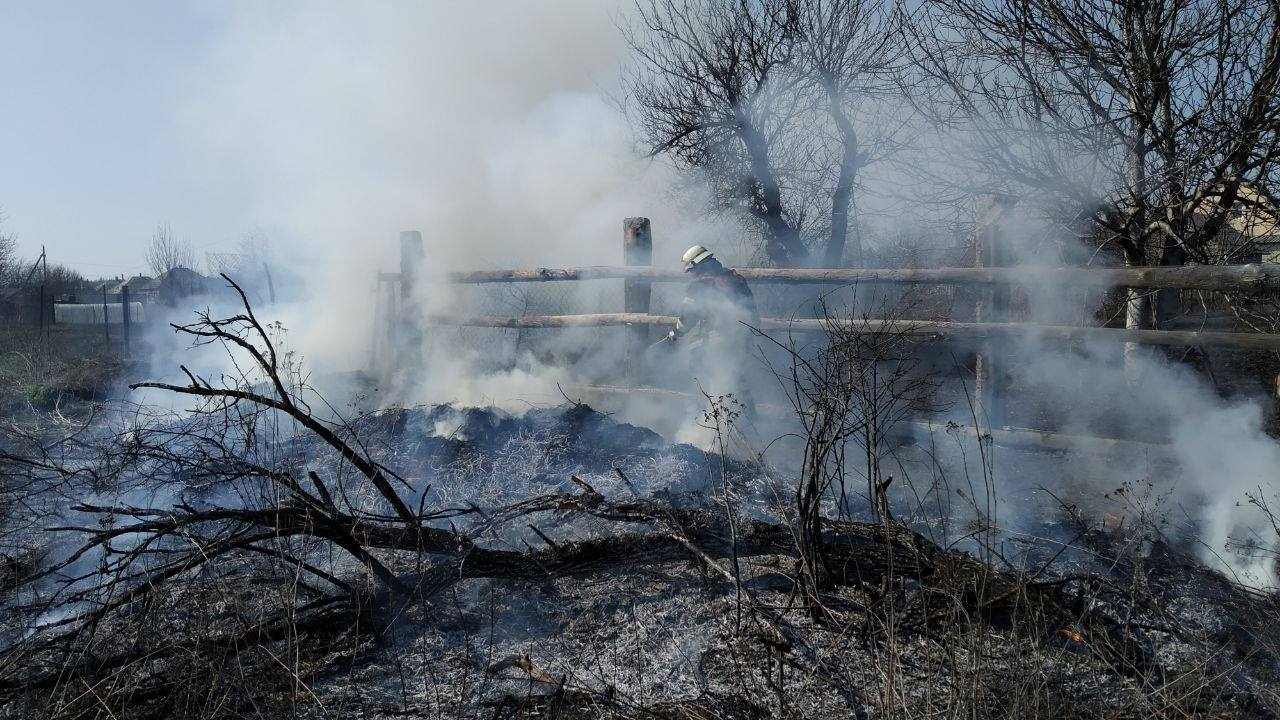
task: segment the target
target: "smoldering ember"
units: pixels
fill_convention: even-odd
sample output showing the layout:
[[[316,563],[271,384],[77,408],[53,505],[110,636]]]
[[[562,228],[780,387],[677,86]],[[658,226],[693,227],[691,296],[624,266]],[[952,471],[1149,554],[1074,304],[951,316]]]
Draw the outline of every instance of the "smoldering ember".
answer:
[[[547,0],[539,2],[7,3],[0,29],[0,629],[0,718],[1280,718],[1280,6],[1275,0]]]

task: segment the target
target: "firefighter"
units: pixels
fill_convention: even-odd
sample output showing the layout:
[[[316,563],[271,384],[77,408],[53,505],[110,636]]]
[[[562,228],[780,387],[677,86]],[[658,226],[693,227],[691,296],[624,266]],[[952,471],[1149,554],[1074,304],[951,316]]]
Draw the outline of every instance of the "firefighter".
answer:
[[[729,391],[751,412],[754,406],[740,370],[750,354],[751,328],[760,324],[754,297],[745,280],[734,271],[723,266],[709,249],[695,244],[683,256],[684,270],[692,276],[682,303],[677,324],[666,338],[686,352],[695,376],[712,383],[708,390],[719,394]]]

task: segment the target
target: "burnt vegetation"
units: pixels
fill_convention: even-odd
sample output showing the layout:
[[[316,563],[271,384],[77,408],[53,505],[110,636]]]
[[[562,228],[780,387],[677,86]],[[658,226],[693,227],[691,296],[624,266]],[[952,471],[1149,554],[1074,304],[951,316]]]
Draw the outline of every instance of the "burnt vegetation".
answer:
[[[945,298],[900,297],[901,306],[840,308],[817,302],[821,338],[761,335],[794,433],[760,439],[742,398],[705,393],[708,450],[675,443],[574,401],[517,415],[449,405],[347,412],[317,392],[279,325],[262,320],[240,287],[224,275],[241,304],[225,316],[208,310],[172,330],[229,369],[210,375],[183,365],[178,381],[133,383],[128,400],[102,401],[116,364],[47,392],[42,382],[71,363],[5,353],[5,419],[0,431],[0,716],[17,718],[532,717],[575,718],[1053,718],[1276,717],[1280,707],[1280,598],[1203,564],[1212,552],[1274,568],[1280,532],[1274,484],[1238,500],[1271,524],[1211,546],[1168,531],[1174,518],[1156,460],[1091,506],[1057,485],[1031,517],[1004,525],[992,433],[1034,435],[1033,430],[987,429],[986,405],[965,388],[950,402],[969,418],[923,440],[918,419],[939,402],[939,381],[971,378],[969,360],[921,350],[910,313],[949,318]],[[874,207],[920,201],[961,227],[981,195],[1036,220],[1091,256],[1080,265],[1214,265],[1254,259],[1256,227],[1280,218],[1275,181],[1280,151],[1280,4],[1275,0],[941,0],[903,4],[839,0],[641,0],[626,35],[635,61],[626,80],[627,106],[646,148],[709,187],[712,205],[741,219],[751,246],[774,266],[863,266],[878,253],[914,267],[931,241],[869,239]],[[1175,291],[1122,292],[1096,318],[1133,329],[1169,328],[1192,315]],[[1236,326],[1276,331],[1275,300],[1222,295],[1212,312]],[[146,257],[156,274],[193,264],[192,246],[158,226]],[[1171,438],[1154,431],[1088,445],[1148,449]],[[424,335],[406,290],[402,344],[420,349]],[[24,281],[9,238],[0,234],[0,276]],[[559,365],[598,348],[559,348],[539,359]],[[82,400],[77,413],[63,413],[63,394]],[[529,327],[557,325],[525,309]]]
[[[940,476],[891,502],[889,428],[924,395],[906,336],[888,331],[831,335],[823,355],[792,354],[793,403],[805,426],[803,476],[791,478],[760,462],[674,445],[576,403],[515,418],[447,407],[387,410],[346,420],[308,388],[300,366],[245,301],[242,311],[225,319],[204,315],[175,331],[233,357],[237,373],[205,378],[183,367],[186,382],[134,385],[191,400],[189,413],[134,406],[116,434],[66,424],[60,434],[5,428],[5,618],[0,683],[9,715],[56,717],[545,717],[1165,717],[1176,713],[1265,718],[1275,711],[1276,598],[1237,587],[1163,542],[1154,521],[1106,530],[1072,507],[1060,514],[1075,536],[1013,557],[987,506],[956,527],[932,503],[982,495]],[[739,435],[733,398],[710,399],[705,421],[723,449]],[[865,467],[866,489],[844,486],[856,466]]]

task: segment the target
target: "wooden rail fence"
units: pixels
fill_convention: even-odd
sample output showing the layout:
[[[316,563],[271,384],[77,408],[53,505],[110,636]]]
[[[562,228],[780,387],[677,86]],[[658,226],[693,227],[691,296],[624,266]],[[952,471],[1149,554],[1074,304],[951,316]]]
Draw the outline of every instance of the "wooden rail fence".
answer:
[[[999,267],[910,269],[890,268],[807,269],[801,268],[736,268],[737,272],[752,283],[795,284],[938,284],[961,285],[1026,285],[1050,282],[1064,286],[1105,288],[1124,287],[1143,289],[1170,288],[1196,290],[1257,292],[1280,290],[1280,264],[1245,264],[1225,266],[1113,267]],[[649,282],[688,282],[688,276],[679,268],[620,266],[590,266],[571,268],[538,268],[450,272],[434,276],[423,276],[423,281],[440,281],[457,284],[519,283],[618,279]],[[382,273],[383,280],[399,281],[400,273]]]
[[[975,393],[979,405],[993,428],[1004,425],[1001,358],[1005,355],[1003,344],[1022,337],[1064,343],[1095,341],[1174,347],[1215,347],[1254,351],[1280,352],[1280,335],[1267,333],[1091,327],[1009,322],[1010,287],[1049,284],[1062,287],[1193,290],[1255,294],[1280,292],[1280,264],[1252,264],[1221,266],[1122,267],[1008,267],[1007,244],[997,219],[986,218],[977,229],[976,267],[799,269],[795,268],[735,268],[749,283],[846,285],[855,284],[939,284],[975,287],[980,290],[974,322],[869,319],[854,322],[854,329],[864,328],[869,333],[891,331],[944,340],[974,341],[978,344]],[[645,344],[650,326],[673,327],[677,317],[650,313],[651,286],[655,283],[687,283],[688,277],[680,267],[652,267],[652,231],[648,218],[625,218],[623,225],[623,266],[479,270],[462,272],[433,273],[425,269],[422,234],[412,231],[401,233],[401,267],[398,273],[379,272],[377,323],[399,315],[410,327],[435,326],[523,328],[632,327],[628,342],[629,363],[634,363]],[[416,283],[478,284],[564,282],[591,280],[623,280],[624,311],[563,315],[422,315],[414,302]],[[762,318],[758,330],[767,333],[823,333],[829,322],[818,319]],[[1050,448],[1073,440],[1043,440],[1050,433],[1020,430],[1019,438],[1038,437]],[[1109,448],[1125,441],[1098,438],[1092,445]]]
[[[847,329],[864,330],[868,333],[892,332],[939,339],[1008,340],[1027,338],[1064,343],[1089,341],[1134,342],[1151,345],[1178,347],[1226,347],[1231,349],[1280,352],[1280,335],[1213,331],[1143,330],[1005,322],[965,322],[897,319],[897,320],[872,319],[834,322]],[[432,315],[422,317],[425,325],[522,329],[544,329],[586,327],[674,327],[677,316],[622,312],[563,315],[503,316],[483,315]],[[762,318],[757,329],[767,333],[823,333],[833,324],[821,319]]]

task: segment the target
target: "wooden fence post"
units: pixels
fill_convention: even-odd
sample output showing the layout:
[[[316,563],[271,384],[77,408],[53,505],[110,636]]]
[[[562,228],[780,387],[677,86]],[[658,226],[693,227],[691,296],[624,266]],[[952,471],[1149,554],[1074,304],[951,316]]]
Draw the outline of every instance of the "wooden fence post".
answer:
[[[981,342],[975,364],[975,390],[978,418],[992,428],[1003,427],[1006,423],[1005,385],[1007,384],[1006,367],[1008,348],[1005,343],[990,338]],[[977,222],[975,242],[975,265],[980,268],[1003,267],[1010,262],[1007,240],[1002,227],[1002,216],[1006,204],[999,198],[995,198]],[[1010,285],[1000,282],[982,291],[976,307],[975,323],[1006,323],[1009,319]]]
[[[397,331],[388,351],[397,355],[411,367],[417,364],[422,347],[421,305],[418,300],[417,292],[424,258],[424,245],[421,231],[400,231],[400,299],[398,311],[394,323]],[[400,364],[391,359],[389,366],[394,367]]]
[[[400,236],[400,273],[401,285],[400,292],[403,309],[409,310],[416,290],[416,282],[420,273],[420,266],[424,256],[424,248],[422,236],[419,231],[401,231]]]
[[[652,262],[652,237],[650,219],[643,217],[630,217],[624,219],[623,253],[625,266],[650,266]],[[627,365],[630,378],[634,381],[640,381],[643,364],[643,354],[648,344],[649,326],[641,324],[630,329],[627,345]],[[624,279],[624,312],[649,314],[651,297],[651,282],[633,279]]]
[[[397,324],[400,318],[395,285],[398,281],[398,274],[379,271],[376,276],[374,324],[372,336],[373,340],[371,370],[377,377],[384,378],[392,365],[392,357],[396,348]]]
[[[121,286],[122,316],[122,327],[123,349],[124,354],[128,355],[130,348],[130,333],[131,317],[129,301],[129,293],[128,284],[127,282]]]

